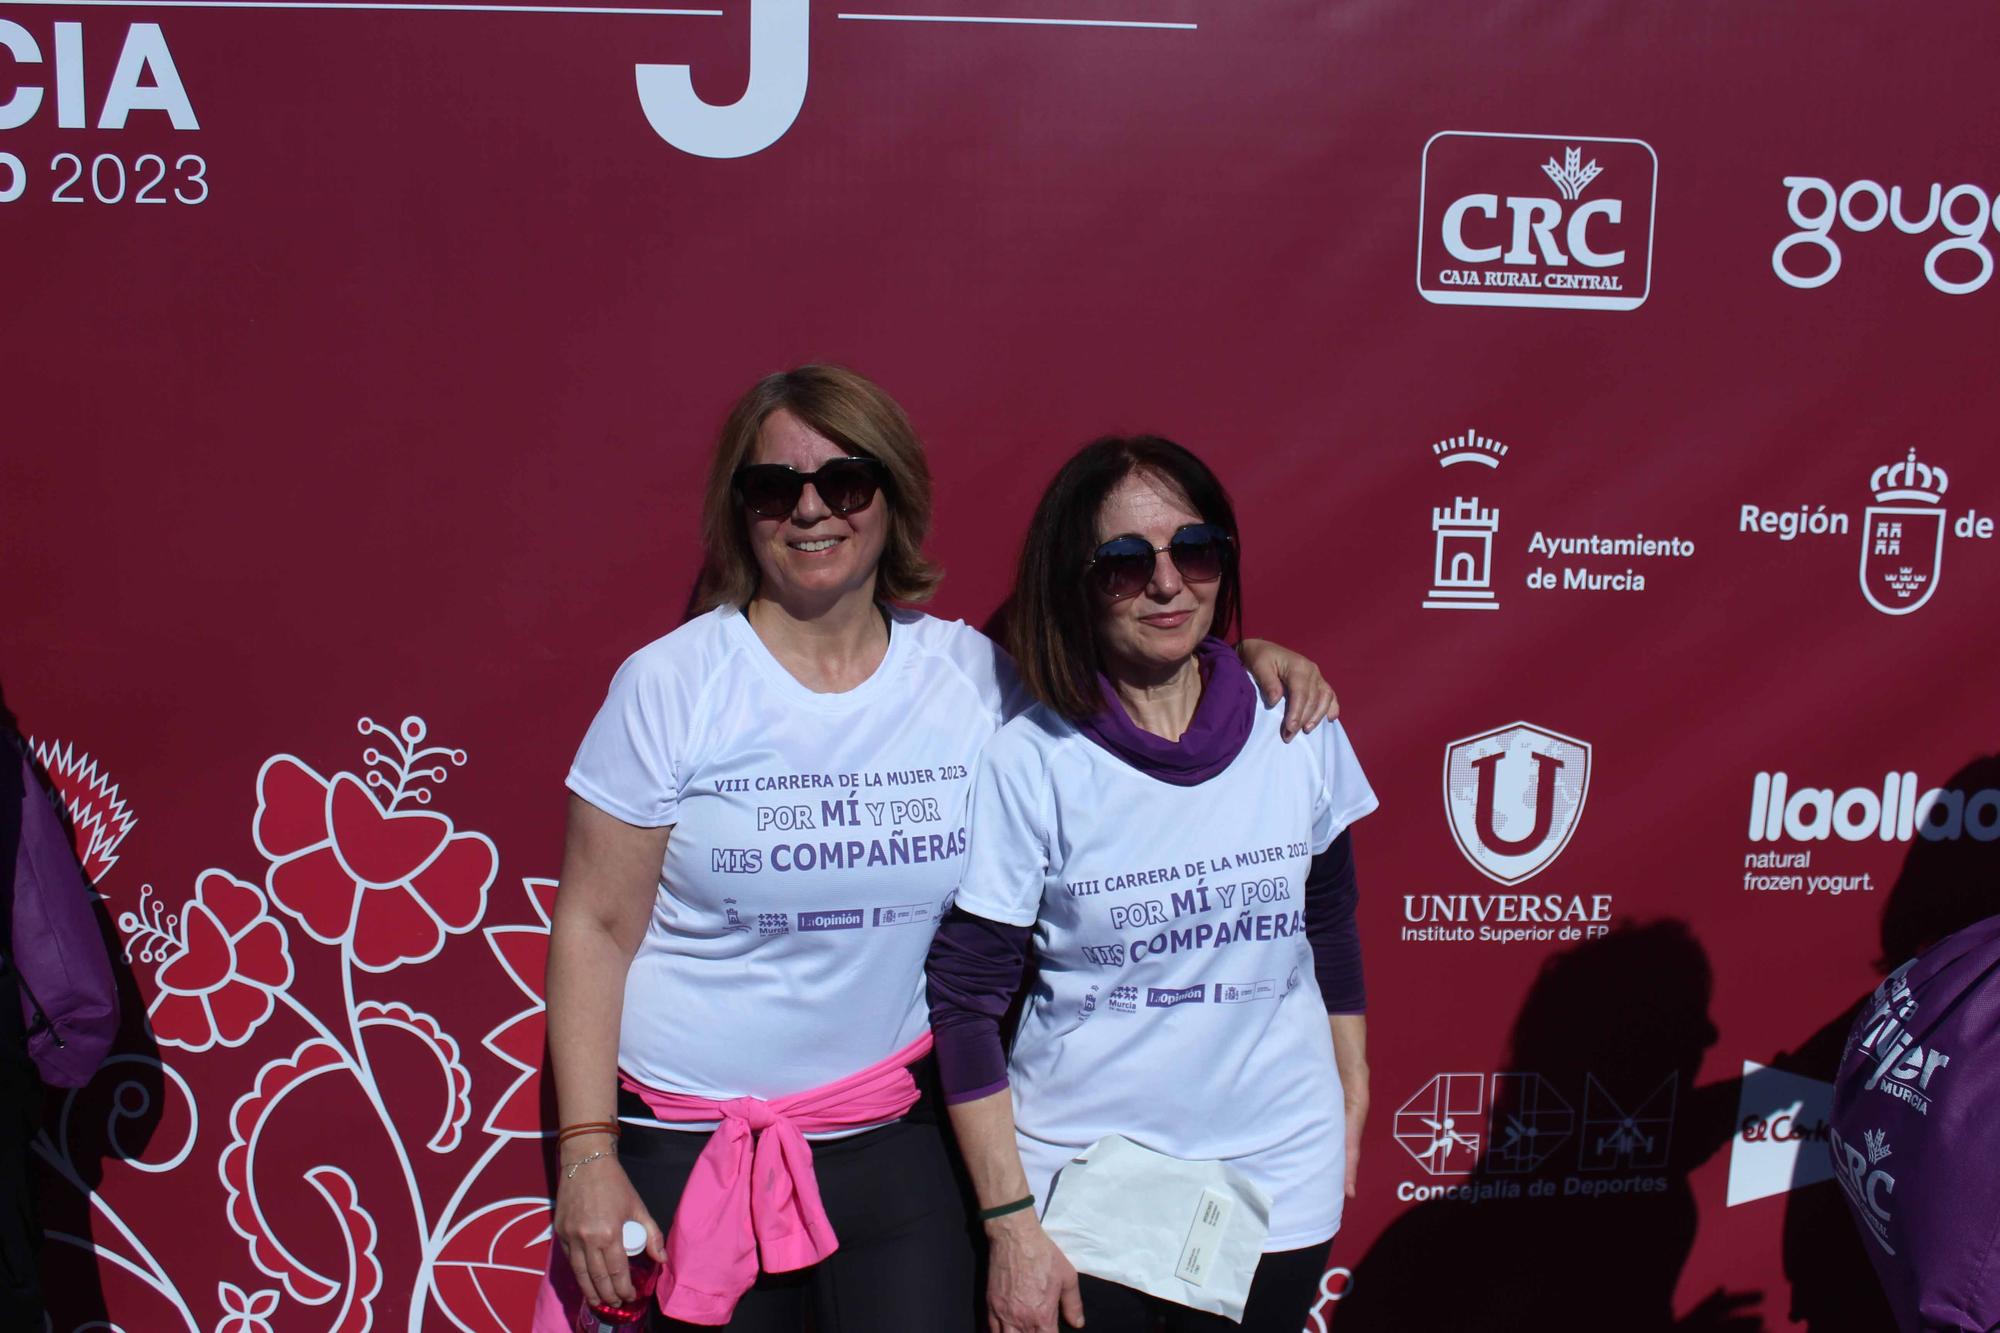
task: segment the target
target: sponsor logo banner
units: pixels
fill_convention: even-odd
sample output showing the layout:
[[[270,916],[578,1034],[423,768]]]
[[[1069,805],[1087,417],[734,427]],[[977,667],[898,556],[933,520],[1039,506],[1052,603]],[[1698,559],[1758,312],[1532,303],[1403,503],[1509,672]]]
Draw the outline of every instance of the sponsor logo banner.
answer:
[[[1868,1236],[1888,1254],[1895,1254],[1887,1233],[1892,1221],[1890,1203],[1895,1193],[1896,1177],[1881,1164],[1895,1155],[1885,1131],[1879,1128],[1864,1129],[1862,1144],[1858,1147],[1844,1140],[1837,1130],[1829,1130],[1829,1142],[1835,1177],[1848,1197]]]
[[[1593,1073],[1582,1075],[1581,1108],[1543,1074],[1511,1070],[1487,1076],[1472,1072],[1436,1074],[1395,1112],[1391,1134],[1429,1177],[1472,1177],[1466,1180],[1402,1181],[1396,1197],[1403,1202],[1447,1200],[1472,1204],[1554,1196],[1595,1198],[1665,1192],[1678,1103],[1679,1074],[1670,1072],[1656,1082],[1614,1092]]]
[[[1832,1178],[1833,1163],[1827,1152],[1832,1084],[1747,1061],[1743,1062],[1736,1131],[1731,1146],[1726,1203],[1732,1207]]]
[[[1447,745],[1444,768],[1445,803],[1449,825],[1460,851],[1481,873],[1502,884],[1516,884],[1546,870],[1566,846],[1580,820],[1589,787],[1591,747],[1588,743],[1522,721],[1453,742]]]
[[[1433,136],[1423,151],[1417,286],[1424,299],[1436,304],[1628,310],[1641,306],[1649,294],[1657,160],[1650,145],[1635,139],[1448,131]]]
[[[1960,184],[1947,190],[1939,183],[1930,183],[1927,193],[1865,179],[1854,181],[1837,191],[1831,181],[1813,176],[1784,176],[1787,218],[1799,229],[1778,241],[1770,260],[1776,276],[1791,288],[1813,289],[1829,284],[1842,269],[1843,249],[1833,236],[1836,221],[1857,235],[1878,230],[1887,222],[1904,234],[1926,236],[1942,230],[1946,235],[1927,250],[1922,267],[1926,278],[1936,290],[1955,296],[1983,289],[1993,276],[1996,261],[1982,237],[1995,218],[1994,199],[1978,185]]]
[[[1943,580],[1947,533],[1956,541],[1989,542],[2000,530],[1994,519],[1969,506],[1954,517],[1945,501],[1952,482],[1946,467],[1921,461],[1912,447],[1903,460],[1874,468],[1869,483],[1874,502],[1861,512],[1858,582],[1864,602],[1882,614],[1899,617],[1912,614],[1934,600]],[[1855,525],[1852,513],[1820,503],[1797,503],[1779,507],[1747,502],[1738,506],[1737,531],[1789,542],[1822,537],[1849,537]]]
[[[864,925],[864,914],[861,909],[836,909],[817,911],[803,911],[797,914],[797,929],[801,932],[858,929]]]

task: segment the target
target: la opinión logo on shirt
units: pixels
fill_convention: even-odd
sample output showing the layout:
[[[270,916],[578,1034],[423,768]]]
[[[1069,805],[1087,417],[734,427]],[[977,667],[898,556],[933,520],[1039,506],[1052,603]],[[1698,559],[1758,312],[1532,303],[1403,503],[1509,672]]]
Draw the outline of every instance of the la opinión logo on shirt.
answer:
[[[857,929],[864,925],[864,912],[860,909],[840,909],[797,913],[796,927],[799,932]]]
[[[1206,984],[1201,984],[1179,989],[1148,987],[1146,1003],[1150,1007],[1173,1007],[1185,1003],[1203,1003],[1206,998]]]

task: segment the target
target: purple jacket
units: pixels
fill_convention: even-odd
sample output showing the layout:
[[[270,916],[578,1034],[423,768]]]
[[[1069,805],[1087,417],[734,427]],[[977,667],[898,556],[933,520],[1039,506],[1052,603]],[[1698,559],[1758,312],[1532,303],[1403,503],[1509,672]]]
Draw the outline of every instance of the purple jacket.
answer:
[[[0,744],[0,763],[18,771],[19,789],[0,777],[0,799],[9,807],[0,823],[17,828],[18,844],[0,863],[11,868],[0,903],[6,915],[5,960],[19,989],[28,1053],[45,1083],[75,1087],[88,1083],[109,1052],[120,1022],[116,984],[108,949],[98,922],[94,893],[81,871],[55,805],[42,788],[24,754],[16,759]]]
[[[1908,1333],[2000,1329],[2000,1096],[2000,915],[1952,934],[1891,974],[1864,1006],[1849,1036],[1835,1086],[1830,1142],[1835,1172],[1901,1328]]]

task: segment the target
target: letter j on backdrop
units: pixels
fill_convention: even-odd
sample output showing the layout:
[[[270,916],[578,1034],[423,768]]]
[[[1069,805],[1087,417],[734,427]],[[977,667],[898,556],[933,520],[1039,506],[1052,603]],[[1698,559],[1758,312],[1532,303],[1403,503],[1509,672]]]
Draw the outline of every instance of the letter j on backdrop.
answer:
[[[792,126],[804,102],[808,78],[808,0],[751,0],[749,78],[740,99],[724,106],[705,103],[694,90],[690,67],[678,64],[640,64],[635,67],[638,97],[648,123],[666,142],[692,155],[720,159],[747,157],[773,145]]]

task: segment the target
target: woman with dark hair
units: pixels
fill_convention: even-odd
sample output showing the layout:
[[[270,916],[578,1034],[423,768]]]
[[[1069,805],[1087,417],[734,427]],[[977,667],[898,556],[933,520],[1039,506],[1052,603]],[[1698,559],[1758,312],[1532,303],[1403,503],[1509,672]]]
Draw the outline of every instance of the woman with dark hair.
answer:
[[[1223,1315],[1086,1275],[1082,1279],[1040,1224],[1057,1171],[1107,1135],[1180,1161],[1221,1162],[1271,1200],[1240,1328],[1295,1333],[1304,1324],[1352,1178],[1366,1096],[1365,1027],[1348,825],[1377,804],[1338,723],[1289,748],[1227,641],[1241,606],[1234,511],[1216,476],[1184,447],[1153,437],[1099,439],[1064,465],[1040,501],[1020,561],[1011,647],[1037,705],[1004,726],[983,752],[974,782],[970,844],[955,904],[931,947],[931,1011],[945,1096],[992,1244],[987,1306],[995,1333],[1049,1333],[1061,1318],[1097,1333],[1141,1333],[1163,1314],[1171,1332],[1234,1328]],[[1020,982],[1031,938],[1038,968],[1010,1055],[1003,1055],[996,1021]]]
[[[931,1040],[922,959],[963,861],[970,766],[1020,693],[1007,656],[975,630],[898,605],[926,600],[940,575],[922,554],[931,500],[923,449],[900,407],[869,380],[835,367],[809,366],[760,380],[730,413],[710,469],[704,507],[705,575],[693,618],[624,662],[571,767],[568,836],[550,943],[547,1011],[560,1125],[554,1234],[585,1298],[610,1305],[635,1299],[620,1231],[636,1221],[662,1271],[653,1328],[722,1327],[751,1330],[951,1330],[969,1328],[974,1310],[967,1216],[927,1086]],[[1301,726],[1326,712],[1316,671],[1273,649],[1262,666],[1294,675]]]

